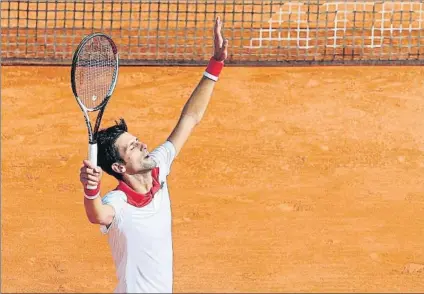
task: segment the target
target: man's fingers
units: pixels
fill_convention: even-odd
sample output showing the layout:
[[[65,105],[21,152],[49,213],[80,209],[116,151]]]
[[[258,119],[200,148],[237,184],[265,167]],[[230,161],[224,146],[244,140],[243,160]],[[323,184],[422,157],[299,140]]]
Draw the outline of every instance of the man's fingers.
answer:
[[[88,183],[88,185],[97,186],[99,183],[99,179],[94,177],[81,177],[80,180],[83,185],[87,185]]]
[[[85,183],[88,179],[87,180],[87,175],[83,174],[81,174],[80,177],[80,181]]]
[[[84,185],[82,186],[98,186],[99,184],[99,182],[98,181],[94,181],[86,179],[82,180],[81,179],[81,183]]]
[[[92,164],[89,160],[84,160],[83,162],[84,166],[88,167],[92,169],[95,169],[96,167],[96,166]]]
[[[98,186],[98,182],[88,181],[87,184],[87,186],[93,186],[97,187]]]
[[[221,56],[223,60],[227,59],[228,53],[228,39],[225,39],[223,43],[222,54]]]
[[[223,52],[226,52],[228,48],[228,39],[226,39],[223,41],[223,45],[222,48]]]
[[[221,23],[220,18],[218,15],[215,20],[214,31],[216,36],[219,33],[221,29]]]
[[[217,51],[215,51],[214,58],[219,61],[223,61],[227,59],[228,53],[228,41],[226,38],[223,42],[222,48],[221,48]]]
[[[84,187],[85,186],[95,186],[99,185],[101,174],[102,171],[100,167],[96,166],[95,166],[88,160],[83,160],[83,165],[80,169],[80,180]]]
[[[221,33],[222,25],[219,17],[217,17],[216,20],[214,28],[214,46],[215,52],[219,52],[220,48],[221,49],[223,42],[222,34]]]
[[[86,180],[97,181],[97,182],[99,181],[99,177],[95,175],[87,174],[81,174],[80,177],[80,179]]]
[[[100,179],[96,176],[88,175],[87,178],[90,182],[91,181],[98,182],[99,180]]]
[[[97,166],[93,168],[94,167],[88,167],[90,166],[83,165],[80,169],[80,173],[86,173],[90,174],[99,175],[101,174],[102,170],[101,168]]]
[[[89,180],[91,179],[87,180],[87,184],[91,186],[96,186],[100,183],[99,182],[95,180]]]
[[[102,173],[101,172],[90,168],[84,167],[83,166],[80,170],[80,173],[83,174],[87,174],[91,175],[98,176]]]

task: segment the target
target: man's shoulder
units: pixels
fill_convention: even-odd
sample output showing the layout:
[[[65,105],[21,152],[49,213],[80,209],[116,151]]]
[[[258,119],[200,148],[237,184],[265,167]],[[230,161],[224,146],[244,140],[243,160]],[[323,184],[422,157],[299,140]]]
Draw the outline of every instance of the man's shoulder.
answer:
[[[175,148],[172,142],[168,140],[158,146],[152,150],[151,155],[154,156],[160,155],[161,153],[166,152],[171,154],[171,155],[175,154]]]
[[[176,151],[174,146],[172,142],[168,141],[166,141],[166,142],[160,145],[153,150],[150,154],[152,158],[160,169],[161,180],[163,181],[168,174],[169,174],[171,166],[176,154]]]
[[[109,191],[102,199],[102,203],[105,204],[109,204],[119,202],[127,202],[127,198],[126,194],[122,191],[118,190],[111,190],[113,191]]]

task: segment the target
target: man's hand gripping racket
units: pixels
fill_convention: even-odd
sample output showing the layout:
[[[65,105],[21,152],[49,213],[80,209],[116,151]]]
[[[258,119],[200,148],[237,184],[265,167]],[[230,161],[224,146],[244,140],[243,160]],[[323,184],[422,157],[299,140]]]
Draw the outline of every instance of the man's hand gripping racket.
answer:
[[[118,56],[117,47],[109,36],[101,33],[94,33],[84,38],[79,45],[74,54],[72,63],[71,74],[71,83],[73,92],[77,102],[83,112],[88,132],[88,140],[89,144],[88,153],[88,159],[90,163],[87,167],[93,169],[97,169],[97,134],[106,105],[111,97],[116,85],[118,74]],[[99,189],[98,185],[93,185],[94,182],[86,181],[87,185],[85,190],[88,197],[92,196],[95,197]],[[98,112],[96,122],[93,129],[88,113],[91,112]]]

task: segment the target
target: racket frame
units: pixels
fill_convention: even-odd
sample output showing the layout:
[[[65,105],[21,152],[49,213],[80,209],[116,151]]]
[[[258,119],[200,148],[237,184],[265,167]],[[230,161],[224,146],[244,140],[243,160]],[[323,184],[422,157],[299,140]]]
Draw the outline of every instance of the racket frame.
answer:
[[[71,72],[71,85],[74,96],[77,102],[83,113],[88,132],[88,142],[89,140],[88,157],[89,161],[95,166],[97,166],[97,138],[96,134],[100,126],[104,111],[112,95],[117,83],[119,68],[119,56],[116,45],[111,38],[111,37],[103,33],[96,32],[85,37],[80,43],[74,53],[72,61]],[[99,36],[106,38],[109,42],[115,55],[116,61],[116,65],[112,81],[106,96],[102,102],[97,106],[93,108],[89,108],[84,105],[79,98],[76,88],[75,76],[76,68],[80,52],[89,41],[93,38]],[[94,112],[99,111],[97,116],[95,125],[93,130],[88,113],[90,112]],[[91,190],[95,190],[98,187],[88,185],[87,188]]]
[[[117,48],[111,37],[103,33],[97,33],[99,32],[88,35],[80,42],[73,56],[72,62],[71,73],[71,81],[72,89],[75,98],[78,104],[83,112],[88,131],[89,141],[90,144],[96,144],[97,142],[95,135],[99,128],[104,111],[104,110],[112,95],[117,83],[119,68],[119,55],[117,51]],[[109,42],[115,55],[116,61],[116,66],[113,78],[107,94],[104,100],[97,106],[93,108],[88,108],[79,100],[76,88],[75,76],[76,66],[79,56],[79,54],[86,44],[93,38],[98,36],[105,37]],[[94,129],[93,130],[92,125],[89,119],[88,112],[94,112],[100,110],[100,111],[97,117]]]

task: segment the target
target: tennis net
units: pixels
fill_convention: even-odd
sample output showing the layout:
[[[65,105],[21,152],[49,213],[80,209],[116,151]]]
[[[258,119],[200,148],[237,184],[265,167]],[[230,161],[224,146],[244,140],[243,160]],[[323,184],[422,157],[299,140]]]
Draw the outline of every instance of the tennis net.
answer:
[[[250,65],[355,64],[424,64],[424,42],[422,30],[424,14],[422,1],[348,1],[238,0],[188,0],[78,1],[61,1],[1,0],[1,56],[3,64],[70,64],[73,52],[82,38],[93,32],[103,32],[111,36],[118,46],[121,64],[132,65],[193,65],[206,63],[213,51],[213,20],[220,15],[224,23],[224,36],[230,40],[228,64]]]

